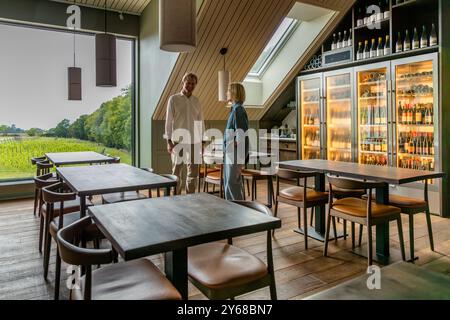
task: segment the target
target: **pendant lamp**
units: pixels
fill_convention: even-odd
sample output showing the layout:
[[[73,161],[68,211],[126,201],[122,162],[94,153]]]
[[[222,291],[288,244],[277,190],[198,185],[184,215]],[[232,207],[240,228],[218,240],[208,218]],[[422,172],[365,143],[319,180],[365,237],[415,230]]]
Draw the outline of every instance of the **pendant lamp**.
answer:
[[[105,33],[96,34],[95,38],[96,52],[96,85],[100,87],[117,87],[117,77],[116,54],[116,36],[107,33],[107,19],[106,0],[105,1],[105,13],[104,17],[105,23]]]
[[[73,43],[73,67],[68,67],[68,100],[74,101],[78,101],[82,100],[82,69],[77,67],[76,66],[76,27],[74,24]]]
[[[161,50],[172,52],[191,52],[195,50],[197,46],[197,35],[196,20],[197,16],[196,11],[196,0],[159,0],[159,25],[160,47]]]
[[[219,101],[223,102],[227,102],[227,92],[231,77],[231,73],[230,72],[226,70],[226,64],[225,55],[227,54],[228,50],[227,48],[222,48],[219,53],[223,56],[224,66],[223,70],[219,71],[218,78],[218,85]]]

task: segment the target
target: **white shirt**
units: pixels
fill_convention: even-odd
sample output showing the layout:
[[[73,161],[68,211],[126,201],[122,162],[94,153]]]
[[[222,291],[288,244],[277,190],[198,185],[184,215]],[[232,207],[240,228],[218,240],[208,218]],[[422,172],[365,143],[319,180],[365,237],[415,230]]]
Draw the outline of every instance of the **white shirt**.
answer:
[[[178,93],[170,97],[168,101],[164,139],[180,142],[179,134],[174,134],[175,130],[180,129],[185,129],[191,134],[191,144],[197,143],[201,143],[203,139],[204,123],[201,106],[198,98],[192,95],[189,98],[182,93]]]

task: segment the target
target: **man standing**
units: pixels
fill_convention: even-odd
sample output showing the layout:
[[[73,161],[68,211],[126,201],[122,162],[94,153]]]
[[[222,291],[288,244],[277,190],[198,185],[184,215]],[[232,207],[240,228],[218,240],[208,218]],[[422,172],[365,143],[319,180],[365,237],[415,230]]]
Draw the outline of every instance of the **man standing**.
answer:
[[[167,149],[172,159],[172,173],[178,177],[177,194],[181,193],[184,183],[182,176],[183,168],[187,167],[186,188],[186,194],[195,193],[199,172],[199,165],[201,158],[203,131],[204,127],[202,110],[198,98],[192,95],[199,80],[196,75],[192,73],[188,73],[182,78],[183,87],[181,92],[170,97],[168,101],[165,130],[165,137],[167,141]]]

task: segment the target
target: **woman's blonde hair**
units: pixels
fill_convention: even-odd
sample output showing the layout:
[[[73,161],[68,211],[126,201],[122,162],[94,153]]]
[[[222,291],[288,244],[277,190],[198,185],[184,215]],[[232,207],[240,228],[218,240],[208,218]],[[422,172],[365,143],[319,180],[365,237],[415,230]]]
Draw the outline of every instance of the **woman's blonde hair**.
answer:
[[[229,86],[230,97],[232,101],[241,102],[239,103],[244,103],[246,99],[246,94],[244,86],[240,83],[236,82],[232,83],[230,83]]]

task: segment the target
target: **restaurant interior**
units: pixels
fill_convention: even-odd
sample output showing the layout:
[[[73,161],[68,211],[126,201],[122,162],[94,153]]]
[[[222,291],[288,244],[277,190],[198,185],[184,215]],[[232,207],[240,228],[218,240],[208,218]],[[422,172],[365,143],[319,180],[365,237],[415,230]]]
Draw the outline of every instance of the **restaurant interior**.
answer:
[[[450,81],[450,1],[437,0],[1,0],[0,5],[0,229],[0,300],[450,300],[450,145],[450,91],[447,85]],[[230,165],[229,150],[245,152],[245,162]],[[179,128],[195,139],[199,127],[200,141],[185,143],[186,136],[175,137]],[[230,138],[229,129],[238,132]]]

